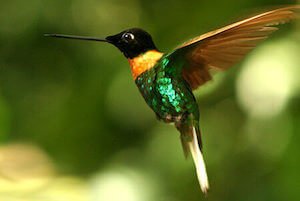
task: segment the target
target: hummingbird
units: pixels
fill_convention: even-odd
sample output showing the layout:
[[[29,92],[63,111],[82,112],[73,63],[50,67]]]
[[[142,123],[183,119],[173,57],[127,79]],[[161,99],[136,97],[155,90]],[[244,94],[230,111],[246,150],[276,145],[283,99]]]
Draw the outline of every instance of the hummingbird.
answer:
[[[195,97],[193,91],[207,82],[212,79],[211,70],[225,70],[242,60],[255,46],[266,39],[268,35],[277,30],[276,25],[282,24],[288,22],[297,17],[297,12],[300,8],[300,5],[293,5],[262,13],[216,30],[199,36],[185,43],[167,53],[160,52],[154,43],[150,34],[144,30],[139,28],[131,28],[114,35],[109,36],[105,38],[98,38],[56,34],[44,34],[46,36],[71,39],[75,39],[97,41],[110,43],[119,49],[128,60],[135,83],[144,99],[156,115],[158,119],[168,123],[173,123],[180,133],[180,137],[183,150],[186,157],[191,153],[195,166],[197,175],[201,190],[206,194],[209,189],[209,183],[202,151],[202,147],[201,134],[199,124],[199,108]]]

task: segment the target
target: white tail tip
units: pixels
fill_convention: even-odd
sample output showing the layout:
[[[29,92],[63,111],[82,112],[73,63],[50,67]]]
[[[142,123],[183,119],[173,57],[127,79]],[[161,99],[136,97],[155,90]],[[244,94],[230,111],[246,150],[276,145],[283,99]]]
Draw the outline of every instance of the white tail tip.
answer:
[[[193,158],[196,169],[197,174],[199,183],[202,191],[203,191],[204,194],[208,194],[207,193],[209,189],[209,184],[207,175],[206,170],[204,159],[199,147],[196,132],[194,127],[193,132],[193,140],[190,142],[188,142],[189,147]]]

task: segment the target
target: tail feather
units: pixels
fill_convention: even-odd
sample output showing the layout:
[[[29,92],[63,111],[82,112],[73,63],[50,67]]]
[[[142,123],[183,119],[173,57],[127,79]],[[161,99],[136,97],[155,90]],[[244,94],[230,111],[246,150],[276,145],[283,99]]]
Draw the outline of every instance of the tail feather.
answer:
[[[205,164],[202,153],[200,149],[195,128],[193,126],[193,133],[192,140],[188,142],[187,143],[189,147],[195,165],[199,183],[202,191],[203,191],[204,194],[208,194],[207,193],[209,189],[209,184],[207,175],[206,170]]]
[[[181,135],[180,137],[185,157],[186,156],[187,157],[189,153],[191,153],[195,166],[199,183],[202,191],[203,191],[205,195],[207,193],[209,189],[209,185],[205,164],[202,153],[202,148],[201,135],[199,127],[199,122],[197,118],[192,114],[189,114],[184,120],[175,124],[176,128],[180,131]]]
[[[189,154],[189,148],[187,144],[186,139],[185,139],[183,134],[180,135],[180,136],[182,147],[184,154],[185,158],[188,158]]]

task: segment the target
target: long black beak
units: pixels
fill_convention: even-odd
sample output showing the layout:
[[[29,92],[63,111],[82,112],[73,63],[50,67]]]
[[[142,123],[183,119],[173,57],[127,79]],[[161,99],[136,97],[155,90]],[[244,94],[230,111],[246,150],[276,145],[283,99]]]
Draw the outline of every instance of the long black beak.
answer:
[[[96,38],[92,37],[76,36],[70,35],[54,34],[44,34],[44,36],[49,37],[63,38],[70,39],[86,40],[94,41],[109,42],[110,42],[110,41],[104,38]]]

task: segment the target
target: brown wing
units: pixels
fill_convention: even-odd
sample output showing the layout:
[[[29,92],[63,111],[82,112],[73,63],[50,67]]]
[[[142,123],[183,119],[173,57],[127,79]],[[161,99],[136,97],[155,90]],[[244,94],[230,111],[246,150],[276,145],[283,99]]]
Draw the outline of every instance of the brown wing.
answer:
[[[224,70],[232,66],[236,63],[242,60],[245,55],[249,52],[259,43],[266,39],[268,35],[278,29],[272,26],[285,23],[297,17],[296,11],[299,11],[300,5],[296,5],[294,6],[286,7],[266,12],[244,20],[214,31],[205,34],[195,38],[177,48],[175,52],[179,50],[184,50],[185,63],[182,70],[182,75],[194,90],[207,81],[211,79],[210,69]]]

